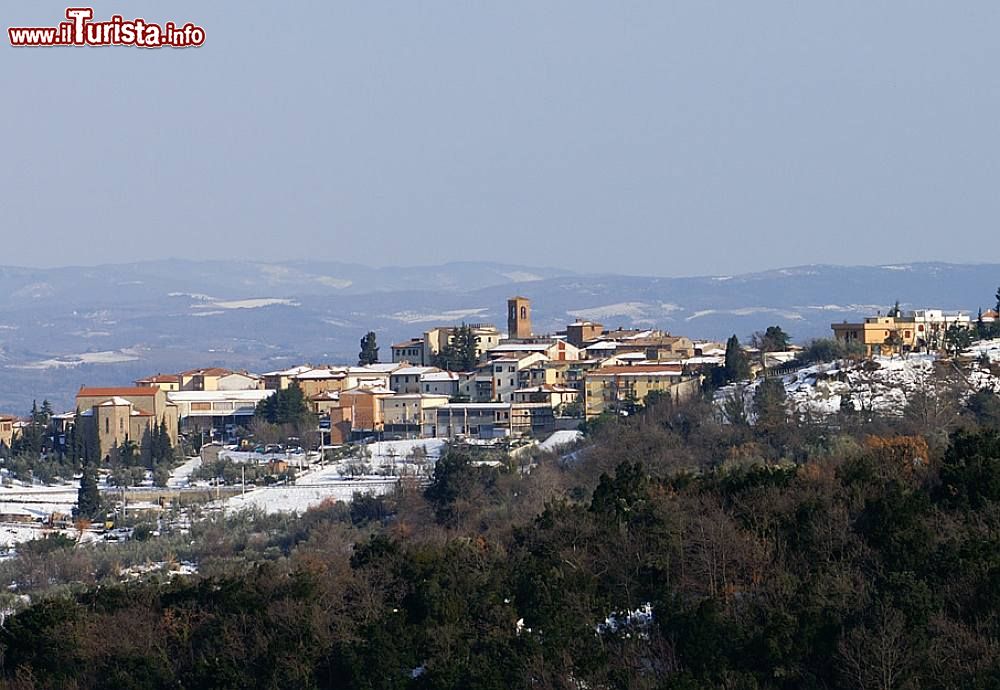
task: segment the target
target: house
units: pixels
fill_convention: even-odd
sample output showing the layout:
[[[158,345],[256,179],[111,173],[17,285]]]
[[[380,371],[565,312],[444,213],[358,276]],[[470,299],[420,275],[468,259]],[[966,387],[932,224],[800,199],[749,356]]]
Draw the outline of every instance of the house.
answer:
[[[653,361],[685,359],[696,355],[696,349],[694,343],[688,338],[681,336],[673,336],[664,334],[641,338],[631,338],[620,341],[615,354],[630,353],[642,353],[645,359]]]
[[[945,347],[945,335],[951,326],[957,326],[961,328],[970,328],[975,324],[967,312],[957,311],[946,311],[938,309],[921,309],[906,313],[905,316],[913,321],[915,325],[915,340],[914,347],[920,349],[936,350]]]
[[[436,356],[449,344],[453,341],[455,333],[459,327],[452,326],[434,328],[425,332],[422,339],[423,343],[423,352],[419,364],[424,366],[433,364]],[[494,325],[485,323],[473,323],[466,326],[471,329],[475,345],[476,357],[481,360],[487,351],[500,343],[501,335],[498,329]]]
[[[263,374],[264,388],[270,390],[283,390],[288,388],[291,384],[295,376],[306,372],[312,369],[310,366],[301,365],[287,369],[270,372]]]
[[[396,364],[378,364],[361,367],[350,367],[346,368],[347,377],[345,384],[345,389],[358,387],[381,388],[388,388],[392,373],[402,365]]]
[[[518,388],[526,388],[545,384],[560,385],[566,384],[568,372],[579,360],[561,361],[544,360],[530,364],[521,368],[518,372]]]
[[[577,402],[580,397],[580,392],[574,388],[549,384],[540,385],[526,388],[521,388],[513,393],[513,403],[544,403],[553,408],[559,408],[565,405]]]
[[[444,395],[450,398],[457,396],[459,393],[459,387],[460,375],[454,372],[442,371],[439,370],[422,375],[420,381],[420,392],[424,394]]]
[[[543,354],[548,360],[561,361],[570,361],[579,359],[581,350],[562,339],[547,338],[526,342],[505,342],[491,349],[486,354],[488,360],[500,357],[520,357],[531,354]]]
[[[217,383],[217,389],[225,391],[254,390],[262,389],[263,382],[261,376],[244,371],[233,371],[228,374],[219,377]]]
[[[212,391],[219,390],[219,380],[235,373],[228,369],[216,367],[208,368],[196,369],[183,372],[178,375],[180,383],[180,390],[193,391]]]
[[[917,324],[911,318],[887,316],[865,317],[864,322],[831,324],[835,339],[845,346],[857,345],[863,348],[865,356],[900,354],[912,350],[917,344],[916,329]]]
[[[154,426],[164,425],[172,444],[176,445],[178,438],[178,407],[168,400],[166,392],[157,387],[107,388],[81,387],[76,396],[76,410],[80,415],[83,433],[92,435],[97,444],[100,457],[107,458],[113,455],[124,442],[131,441],[144,450]]]
[[[532,434],[541,434],[554,428],[554,414],[551,407],[543,403],[449,403],[431,410],[425,417],[424,435],[439,438],[455,438],[460,437],[490,439]]]
[[[384,426],[382,399],[396,395],[393,390],[382,387],[359,387],[340,392],[339,408],[330,411],[331,425],[337,420],[350,420],[352,432],[381,432]]]
[[[511,402],[515,391],[520,387],[520,372],[546,361],[546,356],[540,352],[535,351],[518,357],[506,357],[496,358],[484,365],[483,369],[489,371],[491,375],[491,384],[489,401],[502,402]]]
[[[668,394],[675,400],[684,400],[696,394],[700,387],[700,380],[696,377],[684,376],[681,365],[671,364],[638,364],[626,366],[611,366],[594,369],[586,373],[584,383],[584,404],[585,416],[589,419],[605,412],[618,410],[623,403],[644,403],[648,395],[653,392]]]
[[[386,435],[421,436],[425,416],[428,412],[449,402],[449,397],[442,395],[429,395],[417,393],[410,393],[381,398],[383,426],[383,431]]]
[[[329,391],[338,391],[351,386],[349,384],[347,370],[343,368],[336,369],[318,368],[305,371],[290,377],[299,387],[307,399]]]
[[[180,377],[175,374],[157,374],[133,382],[136,387],[157,387],[166,392],[175,391],[180,390]]]
[[[600,323],[589,321],[578,320],[573,323],[568,325],[566,329],[566,337],[567,341],[578,349],[582,349],[587,345],[599,339],[604,332],[604,326]]]
[[[309,398],[309,402],[310,408],[313,413],[321,416],[326,415],[334,408],[339,407],[340,403],[340,391],[326,391],[317,394]]]
[[[998,311],[990,309],[982,313],[981,318],[983,323],[990,324],[995,323],[998,319]]]
[[[411,339],[391,345],[391,361],[394,363],[407,363],[417,365],[425,365],[430,363],[424,361],[423,357],[424,349],[424,342],[423,338],[411,338]]]
[[[14,434],[14,423],[17,418],[10,416],[0,415],[0,445],[1,445],[9,449],[12,445]]]
[[[600,340],[587,346],[582,352],[583,357],[589,359],[605,359],[614,355],[617,351],[620,345],[619,341],[613,340]]]
[[[440,372],[441,370],[435,367],[419,366],[400,367],[390,374],[388,387],[397,393],[407,394],[412,393],[420,393],[422,377],[429,374]]]

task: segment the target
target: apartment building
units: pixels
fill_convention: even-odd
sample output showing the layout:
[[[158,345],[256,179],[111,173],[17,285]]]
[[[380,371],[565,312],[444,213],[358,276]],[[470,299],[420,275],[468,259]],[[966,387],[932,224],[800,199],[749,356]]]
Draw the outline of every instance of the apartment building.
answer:
[[[701,381],[696,377],[683,376],[680,365],[647,365],[637,364],[625,366],[611,366],[594,369],[586,373],[584,381],[584,412],[588,419],[599,415],[607,411],[616,411],[627,403],[644,403],[648,395],[654,391],[667,394],[678,401],[686,399],[698,393]]]

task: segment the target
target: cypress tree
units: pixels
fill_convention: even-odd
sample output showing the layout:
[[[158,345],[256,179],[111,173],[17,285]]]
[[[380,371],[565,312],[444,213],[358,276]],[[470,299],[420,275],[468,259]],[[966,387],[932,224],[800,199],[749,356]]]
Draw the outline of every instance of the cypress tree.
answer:
[[[84,466],[79,488],[77,506],[75,513],[78,517],[93,519],[97,517],[101,508],[101,499],[98,487],[96,468],[93,462],[86,462]]]
[[[728,340],[726,345],[725,360],[724,367],[727,381],[732,382],[749,378],[750,372],[749,365],[745,354],[742,350],[737,336],[734,334]]]
[[[373,364],[378,362],[378,348],[376,340],[376,333],[370,330],[360,341],[361,350],[359,354],[359,365],[364,366],[364,365]]]

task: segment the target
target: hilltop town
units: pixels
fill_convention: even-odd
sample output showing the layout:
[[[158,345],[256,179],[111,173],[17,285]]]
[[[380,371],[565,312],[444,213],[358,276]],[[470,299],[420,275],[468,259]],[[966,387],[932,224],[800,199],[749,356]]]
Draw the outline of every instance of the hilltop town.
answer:
[[[377,449],[372,463],[345,463],[323,473],[323,485],[301,502],[289,497],[286,505],[298,509],[346,491],[339,481],[374,474],[371,490],[384,491],[418,465],[401,461],[417,452],[429,455],[430,467],[444,443],[475,444],[481,448],[515,449],[579,439],[580,429],[605,417],[631,414],[653,400],[679,403],[713,390],[722,417],[754,419],[755,399],[765,381],[781,380],[784,385],[783,398],[793,414],[829,415],[845,409],[901,410],[914,386],[927,391],[938,358],[964,362],[972,388],[1000,388],[991,366],[1000,349],[982,345],[998,331],[997,311],[951,312],[935,309],[901,310],[898,305],[856,323],[831,323],[831,337],[796,346],[780,327],[772,327],[741,344],[735,335],[724,344],[651,329],[612,327],[579,318],[557,333],[539,334],[532,325],[532,300],[519,296],[508,299],[506,331],[490,323],[459,323],[434,327],[385,348],[371,331],[361,339],[356,363],[303,363],[285,369],[258,373],[214,367],[150,374],[128,386],[84,385],[76,393],[75,409],[57,413],[45,401],[25,418],[0,415],[0,457],[4,457],[5,520],[68,525],[70,513],[95,519],[108,511],[97,508],[102,491],[116,507],[128,501],[126,490],[147,492],[131,498],[135,505],[156,508],[199,486],[239,486],[240,500],[268,508],[280,503],[275,494],[253,493],[256,489],[295,486],[295,469]],[[68,482],[61,497],[24,511],[25,492],[57,481]],[[81,474],[93,497],[89,508],[72,499]]]

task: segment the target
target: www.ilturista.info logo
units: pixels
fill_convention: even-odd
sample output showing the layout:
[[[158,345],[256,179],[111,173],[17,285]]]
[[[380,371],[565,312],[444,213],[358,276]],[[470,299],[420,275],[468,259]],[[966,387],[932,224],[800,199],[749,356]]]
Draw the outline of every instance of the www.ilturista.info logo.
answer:
[[[94,12],[92,8],[68,8],[65,13],[67,20],[54,27],[9,27],[8,32],[11,45],[15,47],[87,46],[128,46],[152,48],[169,47],[177,48],[198,47],[204,44],[206,36],[204,29],[189,22],[181,25],[169,21],[162,25],[149,22],[141,18],[126,20],[120,15],[113,15],[108,21],[93,22]]]

